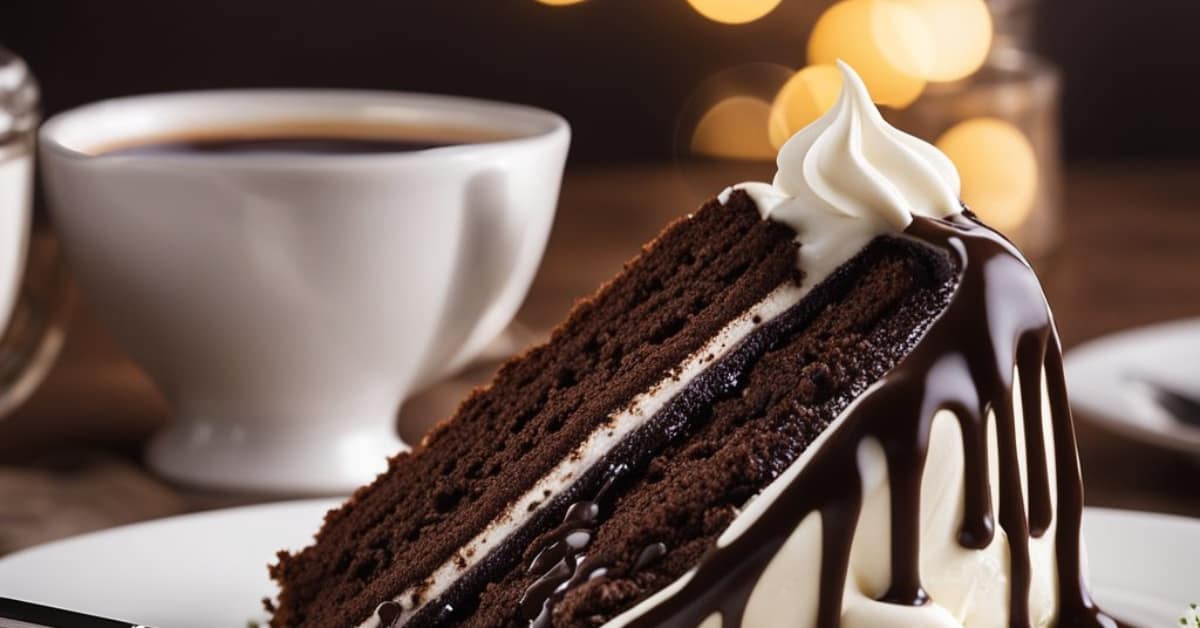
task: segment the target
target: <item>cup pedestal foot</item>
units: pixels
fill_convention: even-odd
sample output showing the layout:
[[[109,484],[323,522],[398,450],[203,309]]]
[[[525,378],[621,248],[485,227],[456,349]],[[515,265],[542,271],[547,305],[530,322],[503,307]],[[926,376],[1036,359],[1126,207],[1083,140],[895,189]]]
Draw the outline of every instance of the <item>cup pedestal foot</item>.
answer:
[[[179,418],[154,436],[147,449],[147,462],[152,469],[170,481],[203,489],[277,495],[329,495],[346,494],[369,482],[387,468],[387,458],[410,448],[396,435],[392,418],[388,416],[369,426],[353,425],[337,422],[324,429],[310,425],[301,428],[302,422],[275,425],[250,422],[215,421]]]

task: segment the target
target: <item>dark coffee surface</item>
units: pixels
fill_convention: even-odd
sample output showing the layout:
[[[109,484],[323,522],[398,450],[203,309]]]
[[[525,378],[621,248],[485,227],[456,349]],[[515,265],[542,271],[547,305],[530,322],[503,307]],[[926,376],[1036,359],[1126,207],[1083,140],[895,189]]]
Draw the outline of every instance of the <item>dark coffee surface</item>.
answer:
[[[307,137],[291,137],[249,136],[217,137],[182,138],[160,141],[152,140],[143,144],[125,146],[102,152],[106,155],[161,155],[184,154],[267,154],[272,153],[341,155],[403,153],[465,143],[461,141],[441,141],[420,139],[323,136]]]

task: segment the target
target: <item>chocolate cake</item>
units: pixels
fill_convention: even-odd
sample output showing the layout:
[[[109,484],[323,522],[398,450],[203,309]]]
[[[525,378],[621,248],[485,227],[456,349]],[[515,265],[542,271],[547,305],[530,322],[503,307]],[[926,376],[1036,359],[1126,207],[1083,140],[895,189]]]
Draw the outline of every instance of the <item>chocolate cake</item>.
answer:
[[[1037,279],[1015,248],[960,207],[954,168],[934,147],[886,126],[854,72],[844,67],[846,88],[835,109],[784,145],[775,183],[737,185],[670,226],[613,280],[576,306],[547,342],[508,362],[413,452],[393,457],[388,471],[328,515],[313,545],[296,553],[281,552],[271,571],[280,595],[268,604],[274,626],[684,627],[789,626],[1115,626],[1091,604],[1080,566],[1081,483],[1056,334]]]

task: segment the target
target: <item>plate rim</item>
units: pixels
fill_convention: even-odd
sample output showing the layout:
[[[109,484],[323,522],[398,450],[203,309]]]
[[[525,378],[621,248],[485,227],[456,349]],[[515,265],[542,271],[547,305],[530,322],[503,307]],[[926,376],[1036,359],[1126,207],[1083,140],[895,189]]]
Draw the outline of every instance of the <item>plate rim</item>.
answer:
[[[28,554],[34,554],[44,551],[58,551],[64,546],[79,543],[91,543],[94,539],[118,535],[123,536],[145,528],[175,525],[182,522],[194,522],[209,519],[219,519],[234,514],[250,514],[257,511],[315,508],[324,503],[329,505],[329,509],[336,508],[345,503],[348,498],[328,497],[289,499],[176,514],[85,532],[37,544],[0,556],[0,569],[3,569],[6,563],[15,558],[26,559]],[[314,528],[313,535],[318,531]]]

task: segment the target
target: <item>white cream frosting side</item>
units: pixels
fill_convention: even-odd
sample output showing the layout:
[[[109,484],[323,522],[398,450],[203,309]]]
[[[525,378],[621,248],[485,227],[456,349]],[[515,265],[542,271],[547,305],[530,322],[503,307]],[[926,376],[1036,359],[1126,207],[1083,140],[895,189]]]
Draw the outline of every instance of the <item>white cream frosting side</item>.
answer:
[[[901,232],[910,224],[914,215],[942,218],[961,212],[959,175],[950,160],[933,145],[890,126],[872,102],[863,82],[850,66],[839,61],[844,86],[838,101],[825,115],[789,139],[780,150],[777,160],[778,170],[773,183],[743,183],[724,190],[719,198],[724,203],[734,189],[748,192],[764,217],[781,222],[796,230],[800,247],[798,266],[805,271],[805,285],[816,285],[878,235]]]
[[[934,416],[921,488],[921,580],[932,602],[920,608],[877,602],[890,583],[890,489],[885,454],[877,440],[863,441],[857,454],[863,485],[862,508],[854,536],[841,616],[844,628],[876,628],[883,626],[914,628],[997,628],[1009,625],[1009,550],[1006,533],[999,525],[993,541],[983,550],[963,548],[956,540],[965,509],[964,456],[958,419],[946,410]],[[752,591],[741,628],[807,628],[815,624],[819,594],[819,568],[822,549],[821,516],[817,511],[805,517],[769,564]],[[1034,626],[1051,626],[1057,616],[1055,545],[1056,519],[1041,538],[1031,538],[1030,552],[1033,577],[1030,596],[1031,621]],[[803,471],[823,443],[854,409],[852,404],[788,470],[751,501],[719,539],[718,546],[726,546],[746,531]],[[604,628],[620,628],[677,593],[695,575],[693,570],[645,601],[606,624]],[[1043,376],[1041,437],[1046,444],[1052,496],[1056,496],[1053,436],[1048,396]],[[999,502],[998,454],[994,414],[989,416],[988,459],[991,476],[993,515]],[[1018,381],[1014,387],[1014,411],[1020,467],[1025,478],[1026,437]],[[703,628],[722,628],[709,617]]]

